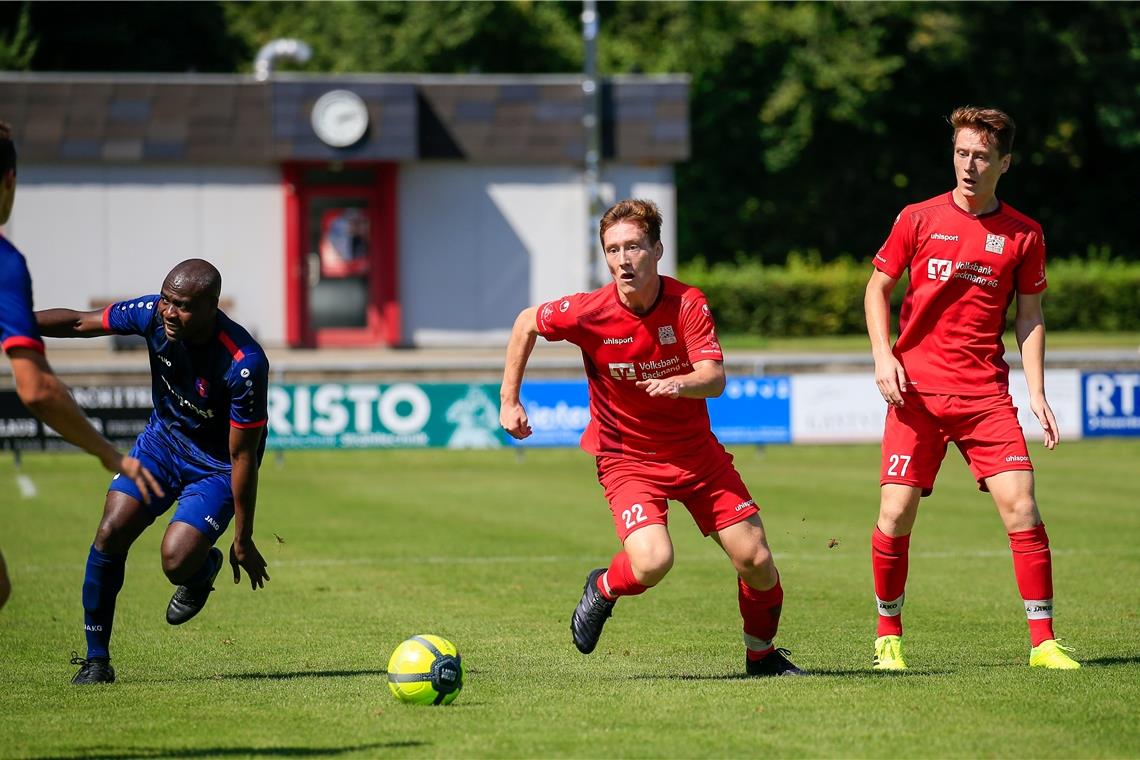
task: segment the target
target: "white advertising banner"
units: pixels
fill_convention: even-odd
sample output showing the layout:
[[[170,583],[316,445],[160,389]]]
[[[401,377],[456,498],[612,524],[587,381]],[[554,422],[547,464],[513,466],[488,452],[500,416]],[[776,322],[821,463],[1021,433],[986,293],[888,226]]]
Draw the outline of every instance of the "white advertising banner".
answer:
[[[886,406],[875,384],[873,373],[802,374],[791,377],[791,430],[793,443],[839,443],[876,442],[881,440],[886,410]],[[1056,417],[1062,440],[1074,440],[1081,437],[1080,372],[1074,369],[1059,369],[1046,371],[1046,389],[1047,397]],[[1041,428],[1029,408],[1028,394],[1023,374],[1017,368],[1010,372],[1012,398],[1018,409],[1020,422],[1028,440],[1042,440]]]
[[[1081,386],[1081,372],[1076,369],[1046,370],[1045,388],[1047,399],[1056,419],[1062,442],[1082,438]],[[1010,371],[1010,392],[1018,412],[1019,421],[1028,440],[1038,441],[1042,439],[1042,428],[1030,409],[1028,392],[1024,376],[1019,367]]]
[[[884,425],[886,406],[876,386],[873,373],[825,373],[827,374],[794,375],[792,379],[791,404],[791,430],[793,443],[826,443],[871,442],[881,440]]]

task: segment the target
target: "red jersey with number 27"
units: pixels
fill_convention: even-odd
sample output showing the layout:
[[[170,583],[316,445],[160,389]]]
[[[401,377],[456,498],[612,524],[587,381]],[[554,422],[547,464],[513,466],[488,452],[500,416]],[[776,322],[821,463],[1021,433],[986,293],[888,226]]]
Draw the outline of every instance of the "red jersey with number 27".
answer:
[[[724,360],[707,300],[700,290],[663,275],[658,300],[647,313],[637,314],[621,303],[614,283],[591,292],[571,295],[540,305],[536,316],[538,330],[548,341],[567,340],[581,348],[588,381],[591,418],[581,440],[581,447],[590,454],[637,459],[667,460],[679,454],[690,453],[713,440],[705,399],[650,397],[636,381],[687,374],[698,360]]]
[[[900,333],[892,351],[905,369],[910,390],[927,393],[974,396],[1008,393],[1008,366],[1004,359],[1002,337],[1006,324],[1006,312],[1015,294],[1036,294],[1046,289],[1044,237],[1039,223],[1001,202],[995,211],[976,217],[957,206],[949,192],[921,203],[909,205],[898,216],[888,238],[874,258],[875,267],[895,280],[909,269],[910,282],[900,311]]]

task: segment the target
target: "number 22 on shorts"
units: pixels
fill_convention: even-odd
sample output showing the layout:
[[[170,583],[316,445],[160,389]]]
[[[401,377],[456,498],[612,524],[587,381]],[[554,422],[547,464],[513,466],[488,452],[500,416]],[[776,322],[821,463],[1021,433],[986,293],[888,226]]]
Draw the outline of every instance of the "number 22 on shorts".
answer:
[[[891,454],[889,458],[890,465],[886,473],[890,476],[905,477],[912,458],[912,456],[908,455]]]
[[[635,503],[628,509],[623,510],[621,514],[623,520],[626,528],[632,528],[636,525],[646,521],[648,519],[645,515],[643,506],[639,503]]]

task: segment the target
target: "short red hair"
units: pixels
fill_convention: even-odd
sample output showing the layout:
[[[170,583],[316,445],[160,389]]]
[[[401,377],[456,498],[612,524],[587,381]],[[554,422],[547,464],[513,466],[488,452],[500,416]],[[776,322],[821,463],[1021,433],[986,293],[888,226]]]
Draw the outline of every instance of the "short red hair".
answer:
[[[648,236],[652,244],[659,243],[662,218],[659,208],[652,201],[640,199],[626,199],[617,203],[605,212],[601,219],[599,227],[599,236],[604,247],[605,243],[604,238],[605,232],[611,227],[621,222],[629,221],[639,225]]]
[[[1006,156],[1011,152],[1016,129],[1013,119],[1006,113],[999,109],[970,106],[963,106],[954,110],[947,119],[954,130],[952,141],[955,140],[960,129],[967,128],[976,130],[985,134],[987,138],[987,144],[996,145],[1000,156]]]

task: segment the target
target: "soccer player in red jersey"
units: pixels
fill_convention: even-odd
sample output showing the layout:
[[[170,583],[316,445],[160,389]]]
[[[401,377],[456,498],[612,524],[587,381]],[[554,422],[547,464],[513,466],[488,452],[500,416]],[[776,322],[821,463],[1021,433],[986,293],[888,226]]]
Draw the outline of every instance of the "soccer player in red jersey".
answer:
[[[705,399],[719,395],[726,386],[722,353],[706,298],[698,289],[659,274],[661,213],[652,202],[626,199],[611,207],[601,219],[599,233],[613,283],[592,292],[574,294],[522,310],[516,319],[507,350],[501,393],[501,426],[519,440],[532,433],[520,396],[523,373],[538,336],[572,342],[581,348],[588,381],[591,417],[580,445],[596,458],[599,481],[604,490],[622,547],[607,567],[591,571],[570,622],[574,643],[583,654],[592,652],[618,598],[641,594],[661,581],[673,565],[673,548],[667,526],[668,498],[683,503],[703,533],[713,538],[730,558],[738,575],[738,595],[749,676],[803,675],[774,644],[784,594],[757,508],[730,457],[712,433]]]
[[[875,669],[905,670],[902,646],[902,616],[910,536],[921,496],[930,495],[949,441],[957,445],[982,490],[990,492],[1009,537],[1017,586],[1024,600],[1031,640],[1030,666],[1058,669],[1079,668],[1054,637],[1051,557],[1047,535],[1035,500],[1033,467],[1009,392],[1002,337],[1007,307],[1016,298],[1015,329],[1033,412],[1043,429],[1046,449],[1054,449],[1059,439],[1056,420],[1044,393],[1045,332],[1041,301],[1046,286],[1044,237],[1039,223],[996,199],[996,184],[1010,166],[1015,124],[1003,111],[966,106],[952,112],[954,190],[903,209],[877,255],[865,295],[865,313],[874,358],[877,385],[888,407],[882,445],[880,514],[872,536],[872,562],[879,617],[875,650]],[[911,278],[900,313],[900,334],[892,350],[890,343],[890,293],[906,270]]]
[[[95,429],[71,396],[67,388],[54,373],[46,358],[44,347],[33,312],[31,280],[24,257],[6,238],[0,235],[0,347],[9,357],[18,396],[34,415],[61,435],[64,439],[97,457],[108,471],[122,474],[131,479],[148,503],[152,495],[162,497],[162,490],[149,470],[136,457],[123,455]],[[17,156],[9,125],[0,121],[0,226],[8,222],[13,207],[17,184]],[[0,608],[7,602],[11,588],[2,554],[0,554]]]

